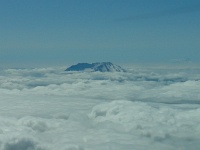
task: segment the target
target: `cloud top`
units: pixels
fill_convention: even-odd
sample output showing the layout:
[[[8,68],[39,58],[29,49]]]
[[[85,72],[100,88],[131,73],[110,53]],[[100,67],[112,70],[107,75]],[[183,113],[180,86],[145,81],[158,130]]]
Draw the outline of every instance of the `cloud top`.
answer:
[[[113,148],[117,150],[126,149],[146,149],[155,150],[162,149],[166,150],[181,149],[190,149],[194,150],[199,149],[200,125],[199,117],[200,113],[200,96],[199,92],[200,86],[200,68],[173,67],[165,68],[161,66],[152,68],[131,67],[127,72],[67,72],[63,71],[65,67],[51,68],[17,69],[8,69],[0,71],[0,91],[1,95],[0,108],[0,149],[7,150],[17,149],[24,150],[52,150],[56,149],[67,150],[88,150],[93,149],[97,150]]]

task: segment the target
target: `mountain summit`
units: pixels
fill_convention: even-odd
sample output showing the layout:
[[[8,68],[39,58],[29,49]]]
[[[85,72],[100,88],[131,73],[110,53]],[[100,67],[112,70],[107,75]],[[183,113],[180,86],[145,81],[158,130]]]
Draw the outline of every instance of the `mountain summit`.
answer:
[[[73,65],[66,69],[65,71],[93,71],[108,72],[124,72],[125,70],[119,66],[117,65],[115,65],[110,62],[98,62],[96,63],[91,63],[93,64],[85,63],[79,63],[75,65]]]

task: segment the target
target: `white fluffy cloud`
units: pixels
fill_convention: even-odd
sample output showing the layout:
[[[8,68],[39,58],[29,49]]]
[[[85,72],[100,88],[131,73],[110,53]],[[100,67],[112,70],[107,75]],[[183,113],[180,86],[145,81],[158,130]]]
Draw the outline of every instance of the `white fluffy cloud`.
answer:
[[[47,150],[55,149],[66,150],[78,150],[125,149],[164,149],[168,150],[173,149],[190,149],[195,150],[200,148],[199,142],[200,138],[200,121],[199,117],[200,113],[200,96],[199,92],[200,88],[200,73],[199,68],[154,68],[131,68],[129,72],[121,73],[79,72],[64,72],[65,68],[61,67],[59,68],[9,69],[0,71],[0,148],[3,150]]]

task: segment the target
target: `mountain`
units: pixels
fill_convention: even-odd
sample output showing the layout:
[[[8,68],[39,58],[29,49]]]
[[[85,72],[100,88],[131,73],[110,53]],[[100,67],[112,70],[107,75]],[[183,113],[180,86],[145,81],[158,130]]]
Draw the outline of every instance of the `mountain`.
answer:
[[[91,63],[93,64],[85,63],[79,63],[75,65],[73,65],[66,69],[65,71],[93,71],[108,72],[125,72],[125,70],[119,66],[117,65],[115,65],[110,62],[98,62],[96,63]]]

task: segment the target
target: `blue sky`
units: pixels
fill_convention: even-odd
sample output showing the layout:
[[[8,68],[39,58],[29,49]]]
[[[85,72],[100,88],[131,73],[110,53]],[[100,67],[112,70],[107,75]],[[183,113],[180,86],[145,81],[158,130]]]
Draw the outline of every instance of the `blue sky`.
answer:
[[[199,62],[200,50],[200,0],[106,0],[0,0],[0,62],[2,65],[11,64],[15,65],[18,64],[63,64],[81,62],[112,61],[118,63],[153,62],[167,62],[177,59],[183,60],[188,59],[195,62]]]

